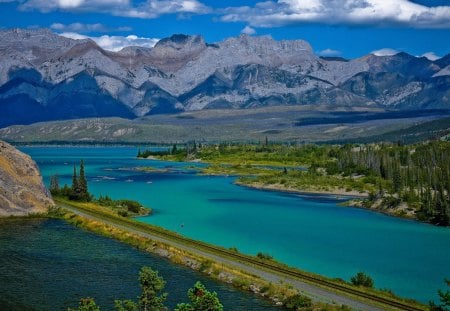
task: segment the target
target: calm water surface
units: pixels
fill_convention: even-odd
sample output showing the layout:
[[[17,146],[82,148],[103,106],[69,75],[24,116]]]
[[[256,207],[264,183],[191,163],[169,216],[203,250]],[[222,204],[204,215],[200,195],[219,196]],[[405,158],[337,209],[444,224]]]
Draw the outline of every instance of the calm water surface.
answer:
[[[167,304],[172,309],[178,302],[187,301],[187,289],[200,279],[208,289],[216,291],[226,310],[281,310],[253,295],[235,290],[229,286],[212,281],[198,273],[187,268],[175,265],[159,257],[141,252],[125,244],[78,229],[60,220],[48,220],[4,221],[0,222],[0,310],[10,311],[23,310],[65,310],[69,307],[76,308],[80,297],[93,297],[103,310],[113,310],[113,300],[118,299],[135,299],[140,293],[138,282],[138,270],[145,265],[159,271],[160,275],[167,281],[166,290],[169,294]]]
[[[31,155],[38,162],[47,184],[51,174],[59,174],[61,183],[70,183],[73,166],[81,158],[85,159],[90,191],[97,195],[107,194],[114,198],[133,198],[153,208],[155,213],[149,217],[140,217],[141,221],[158,225],[196,239],[227,247],[237,247],[242,253],[255,254],[260,251],[269,253],[279,260],[302,269],[332,277],[339,277],[347,280],[358,271],[364,271],[373,277],[377,288],[388,288],[401,295],[427,302],[431,299],[437,299],[436,290],[444,287],[444,277],[450,278],[450,230],[416,222],[399,219],[360,209],[338,206],[339,200],[333,198],[306,196],[248,189],[233,184],[234,177],[212,177],[196,175],[192,163],[177,163],[136,159],[137,149],[117,147],[27,147],[21,149]],[[147,166],[163,169],[158,172],[143,172],[135,168]]]

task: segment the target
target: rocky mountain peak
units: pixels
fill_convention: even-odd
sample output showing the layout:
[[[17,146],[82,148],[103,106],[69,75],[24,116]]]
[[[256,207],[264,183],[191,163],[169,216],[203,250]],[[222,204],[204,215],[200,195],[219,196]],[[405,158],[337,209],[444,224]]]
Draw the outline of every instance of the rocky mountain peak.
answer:
[[[278,41],[274,40],[271,36],[267,35],[263,36],[253,36],[242,34],[238,37],[230,38],[222,42],[220,46],[227,47],[236,47],[242,49],[246,49],[250,51],[260,53],[283,52],[291,52],[289,53],[303,52],[312,53],[313,50],[309,43],[303,40],[286,40]]]
[[[161,53],[165,54],[169,51],[174,51],[171,53],[184,52],[190,52],[194,50],[201,50],[206,48],[206,44],[202,36],[198,35],[193,36],[181,34],[175,34],[168,38],[166,38],[159,40],[153,49],[154,53]]]
[[[77,40],[66,38],[58,35],[54,33],[48,29],[8,29],[6,30],[0,30],[0,46],[6,46],[19,49],[36,47],[36,46],[48,49],[55,49],[64,47],[68,47],[76,44]]]
[[[286,40],[278,41],[269,36],[253,36],[243,35],[208,45],[201,36],[177,34],[159,41],[153,48],[127,47],[118,52],[105,51],[90,39],[74,40],[59,36],[48,30],[13,30],[0,31],[0,127],[15,124],[27,124],[44,120],[116,116],[129,118],[158,113],[170,113],[209,108],[245,108],[271,105],[328,104],[338,106],[388,106],[392,109],[448,108],[450,95],[449,79],[450,71],[448,55],[434,62],[404,53],[388,56],[369,55],[358,59],[348,60],[337,58],[318,57],[308,42],[301,40]]]

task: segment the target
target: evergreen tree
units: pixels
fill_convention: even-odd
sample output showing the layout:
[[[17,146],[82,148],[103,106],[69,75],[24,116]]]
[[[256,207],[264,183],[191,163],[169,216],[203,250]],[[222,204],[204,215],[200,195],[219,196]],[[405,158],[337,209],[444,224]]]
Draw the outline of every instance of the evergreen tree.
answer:
[[[49,189],[51,194],[54,195],[58,195],[60,192],[59,180],[57,175],[52,175],[50,179],[50,185]]]
[[[96,304],[93,298],[81,298],[79,304],[77,311],[100,311],[100,309]]]
[[[142,291],[139,301],[140,309],[147,311],[155,311],[166,310],[166,308],[163,304],[167,297],[167,293],[161,293],[165,286],[165,282],[163,278],[159,276],[157,271],[155,271],[148,267],[143,267],[140,271],[139,276],[139,280]]]
[[[80,167],[78,183],[80,199],[87,200],[88,200],[89,196],[88,189],[87,181],[85,176],[84,161],[85,160],[81,160],[80,163]]]
[[[197,281],[194,286],[194,287],[188,290],[188,297],[191,303],[184,303],[178,304],[175,310],[178,311],[223,311],[223,306],[220,302],[217,296],[217,292],[209,292],[201,282]]]

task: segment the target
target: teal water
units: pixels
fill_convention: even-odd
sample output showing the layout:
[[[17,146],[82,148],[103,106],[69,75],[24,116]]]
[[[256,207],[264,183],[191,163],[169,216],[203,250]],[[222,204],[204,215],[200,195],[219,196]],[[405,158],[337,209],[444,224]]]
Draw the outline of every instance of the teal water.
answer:
[[[234,177],[212,177],[196,175],[191,167],[199,164],[143,160],[136,159],[137,149],[108,147],[88,148],[29,147],[21,149],[28,153],[38,162],[47,183],[51,174],[58,174],[62,182],[70,183],[73,166],[81,158],[85,159],[90,190],[97,195],[107,194],[115,198],[133,198],[153,208],[154,214],[148,217],[140,217],[141,221],[158,225],[190,237],[226,247],[237,247],[242,253],[255,254],[260,251],[270,253],[278,260],[299,268],[331,277],[339,277],[347,280],[358,271],[363,271],[372,276],[377,288],[389,288],[400,295],[426,302],[431,299],[437,299],[437,289],[444,287],[444,277],[450,278],[450,229],[437,227],[412,221],[400,219],[365,210],[338,206],[339,200],[330,197],[301,195],[255,190],[233,185]],[[133,169],[142,166],[167,169],[162,173],[147,173]]]
[[[118,299],[136,299],[140,292],[138,281],[138,270],[145,265],[157,270],[166,281],[166,290],[169,294],[167,304],[172,310],[178,302],[187,301],[186,291],[198,280],[202,281],[208,289],[216,291],[226,310],[280,310],[253,295],[236,290],[229,286],[215,282],[190,269],[172,264],[162,258],[141,252],[127,245],[76,228],[60,220],[35,220],[0,221],[0,310],[10,311],[29,310],[65,310],[69,307],[76,308],[81,297],[93,297],[103,310],[113,310],[113,300]]]

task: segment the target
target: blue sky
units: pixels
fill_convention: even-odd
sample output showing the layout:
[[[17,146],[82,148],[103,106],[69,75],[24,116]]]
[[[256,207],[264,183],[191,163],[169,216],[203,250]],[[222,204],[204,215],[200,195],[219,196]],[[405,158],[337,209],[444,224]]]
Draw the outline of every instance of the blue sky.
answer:
[[[153,46],[158,39],[177,33],[202,34],[207,42],[215,42],[244,33],[251,35],[270,35],[275,39],[303,39],[310,42],[317,54],[328,56],[340,56],[350,58],[359,57],[375,51],[380,55],[404,51],[417,56],[425,54],[432,59],[450,53],[450,0],[278,0],[266,1],[244,0],[20,0],[0,0],[0,27],[7,28],[17,27],[24,28],[47,27],[58,33],[74,38],[91,37],[105,49],[118,50],[126,45],[134,45]]]

